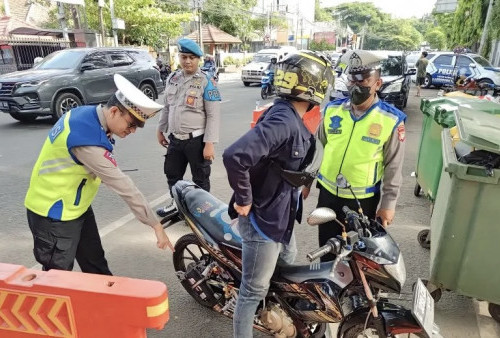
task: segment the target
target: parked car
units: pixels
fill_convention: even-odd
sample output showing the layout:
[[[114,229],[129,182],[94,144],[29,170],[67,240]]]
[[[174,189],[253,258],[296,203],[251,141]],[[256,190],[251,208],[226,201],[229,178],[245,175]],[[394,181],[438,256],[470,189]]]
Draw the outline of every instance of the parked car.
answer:
[[[384,59],[381,63],[381,75],[383,83],[378,93],[379,98],[384,101],[394,105],[401,110],[406,107],[410,90],[411,76],[416,73],[415,69],[409,70],[405,59],[405,55],[401,52],[373,51],[371,52],[383,56]],[[335,87],[331,94],[330,99],[348,98],[349,94],[347,87],[347,73],[350,67],[346,67],[342,73],[335,79]]]
[[[490,62],[481,56],[473,53],[457,54],[453,52],[438,52],[433,54],[429,61],[427,68],[427,75],[423,87],[426,88],[433,86],[454,85],[458,76],[471,77],[479,84],[484,83],[500,86],[500,68],[492,66]]]
[[[283,46],[279,48],[265,49],[261,50],[254,55],[253,60],[242,68],[242,73],[241,78],[244,85],[248,86],[252,83],[256,83],[261,84],[262,77],[264,76],[264,72],[268,67],[271,62],[271,58],[276,58],[278,62],[284,58],[287,55],[296,51],[296,47],[287,46]]]
[[[416,64],[416,63],[421,56],[422,52],[418,51],[419,52],[410,52],[410,53],[406,55],[406,62],[409,70],[415,69],[415,73],[417,71]],[[412,82],[416,83],[416,74],[411,76],[411,78]],[[430,53],[429,53],[426,58],[429,59],[433,56],[435,55]]]
[[[156,100],[164,88],[159,72],[155,67],[155,60],[144,50],[133,48],[77,48],[62,50],[52,53],[46,57],[32,69],[5,74],[0,77],[0,111],[8,113],[15,119],[23,122],[32,121],[39,116],[50,116],[57,119],[72,108],[82,105],[105,103],[116,90],[112,76],[117,73],[124,76],[148,96]]]

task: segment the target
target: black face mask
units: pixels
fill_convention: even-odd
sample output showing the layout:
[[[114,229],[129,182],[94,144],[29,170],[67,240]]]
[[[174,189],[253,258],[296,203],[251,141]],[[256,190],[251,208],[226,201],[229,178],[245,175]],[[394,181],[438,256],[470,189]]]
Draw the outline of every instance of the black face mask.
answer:
[[[356,85],[348,86],[348,90],[350,95],[351,102],[355,105],[357,105],[361,104],[367,100],[370,96],[371,95],[370,93],[371,87],[362,86],[355,84]]]

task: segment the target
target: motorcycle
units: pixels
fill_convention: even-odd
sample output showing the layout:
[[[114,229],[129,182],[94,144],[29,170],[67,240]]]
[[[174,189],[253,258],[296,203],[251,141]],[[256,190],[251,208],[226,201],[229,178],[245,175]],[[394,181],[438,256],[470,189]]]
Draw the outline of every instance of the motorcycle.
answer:
[[[340,238],[331,238],[327,244],[309,253],[307,258],[312,264],[277,266],[267,295],[254,316],[254,328],[274,337],[324,337],[328,323],[339,323],[337,338],[366,337],[369,332],[379,337],[393,337],[400,334],[413,334],[419,337],[440,336],[434,322],[434,303],[428,291],[419,279],[414,286],[412,311],[390,302],[389,294],[396,294],[395,299],[401,299],[401,291],[406,278],[405,266],[399,247],[379,222],[368,219],[363,213],[358,201],[359,208],[357,212],[345,207],[346,225],[338,221],[333,210],[319,207],[308,216],[307,221],[311,226],[335,220],[343,230]],[[171,189],[177,208],[160,221],[167,227],[183,219],[193,232],[183,236],[176,242],[173,262],[177,276],[185,290],[201,305],[232,318],[238,297],[238,290],[241,279],[241,241],[236,222],[229,219],[227,205],[191,182],[181,180]],[[331,252],[337,256],[334,261],[318,263],[312,261]],[[343,176],[339,175],[337,184],[352,190]]]
[[[268,97],[276,94],[274,83],[274,72],[269,70],[265,70],[261,80],[261,96],[264,100],[268,98]]]
[[[217,82],[218,82],[219,76],[218,72],[218,68],[215,66],[204,66],[200,68],[203,71],[207,73]]]

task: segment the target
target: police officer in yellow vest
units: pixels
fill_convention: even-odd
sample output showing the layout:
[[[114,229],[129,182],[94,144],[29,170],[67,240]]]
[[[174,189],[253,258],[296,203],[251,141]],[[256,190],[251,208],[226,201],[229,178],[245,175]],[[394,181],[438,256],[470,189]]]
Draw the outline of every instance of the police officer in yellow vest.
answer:
[[[149,98],[121,75],[114,75],[114,81],[118,89],[109,100],[106,105],[77,107],[63,115],[49,132],[33,170],[28,191],[25,199],[28,221],[34,240],[34,255],[45,271],[51,269],[72,270],[75,258],[83,272],[111,275],[103,250],[91,204],[99,188],[101,181],[121,196],[129,206],[137,219],[153,228],[157,239],[157,246],[162,249],[173,248],[162,226],[145,198],[136,187],[129,177],[120,170],[113,155],[113,135],[123,138],[136,131],[136,127],[143,127],[146,120],[154,116],[162,107]]]
[[[360,201],[366,215],[370,218],[380,217],[385,227],[392,222],[402,179],[402,168],[404,153],[405,129],[404,122],[407,116],[395,107],[379,100],[377,93],[382,84],[380,73],[380,58],[372,53],[362,50],[350,50],[342,58],[347,64],[349,99],[334,100],[325,107],[324,118],[318,129],[318,137],[325,146],[323,159],[318,177],[318,186],[320,190],[317,207],[330,207],[337,213],[337,217],[343,221],[342,207],[347,204],[353,211],[358,209],[351,192],[336,186],[336,178],[339,173],[343,174],[351,185],[356,196]],[[337,225],[332,222],[319,226],[319,245],[324,245],[328,239],[341,233]],[[324,256],[323,260],[330,260],[333,256]]]

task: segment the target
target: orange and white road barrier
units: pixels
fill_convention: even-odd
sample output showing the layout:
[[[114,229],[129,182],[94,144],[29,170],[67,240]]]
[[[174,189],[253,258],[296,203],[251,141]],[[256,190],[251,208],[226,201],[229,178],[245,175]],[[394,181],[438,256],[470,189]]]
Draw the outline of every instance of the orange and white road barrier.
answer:
[[[315,107],[306,113],[303,117],[303,121],[305,125],[312,134],[314,134],[322,118],[319,105]],[[253,111],[252,116],[251,128],[253,128],[261,115],[266,110],[273,104],[272,102],[262,106],[258,107]]]
[[[162,329],[169,319],[169,308],[166,284],[156,281],[55,270],[45,271],[27,269],[23,266],[0,263],[0,337],[13,338],[44,336],[48,337],[111,338],[146,338],[146,328]]]

